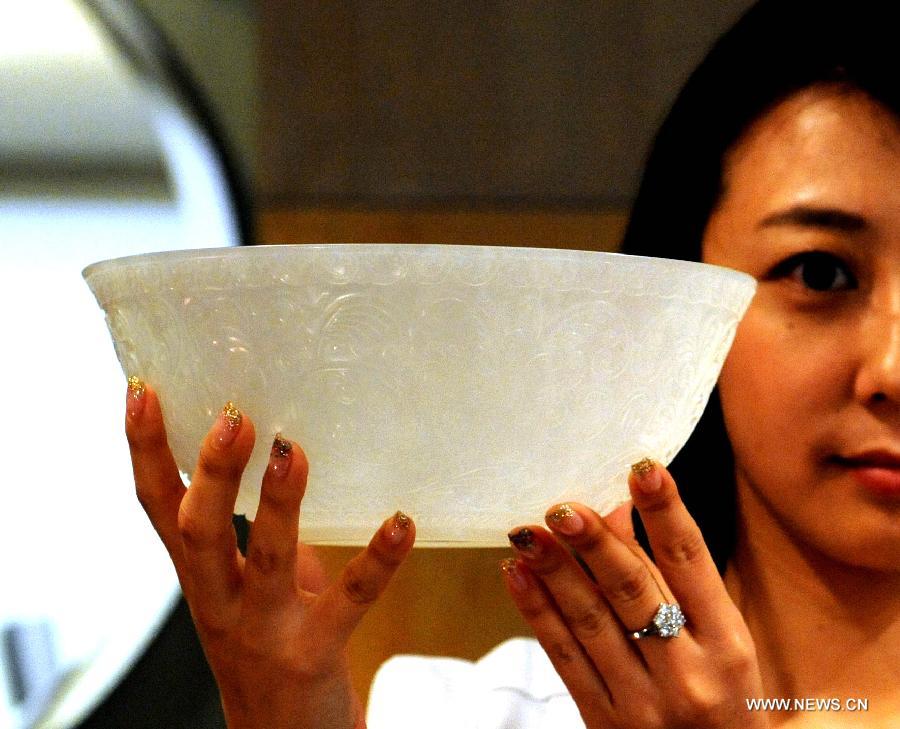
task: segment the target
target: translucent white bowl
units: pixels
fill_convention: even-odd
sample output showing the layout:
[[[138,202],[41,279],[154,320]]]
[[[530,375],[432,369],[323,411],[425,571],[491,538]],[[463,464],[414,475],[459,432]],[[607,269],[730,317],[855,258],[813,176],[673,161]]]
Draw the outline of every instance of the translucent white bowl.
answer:
[[[419,545],[505,545],[507,530],[518,523],[540,521],[548,505],[574,499],[606,513],[627,499],[627,467],[646,455],[667,464],[688,438],[707,401],[740,320],[756,289],[749,275],[703,264],[591,252],[497,247],[393,245],[297,245],[168,252],[105,261],[88,267],[83,274],[104,311],[123,370],[150,383],[160,395],[173,454],[184,473],[192,473],[202,438],[225,402],[232,399],[256,424],[257,442],[234,510],[253,519],[272,437],[278,431],[302,444],[312,467],[302,508],[301,538],[310,543],[363,544],[386,516],[400,508],[416,519]]]

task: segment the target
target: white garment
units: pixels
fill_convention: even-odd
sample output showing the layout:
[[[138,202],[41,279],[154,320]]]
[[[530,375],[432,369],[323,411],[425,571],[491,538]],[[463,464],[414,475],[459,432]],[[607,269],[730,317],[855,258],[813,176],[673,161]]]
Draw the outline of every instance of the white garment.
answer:
[[[386,661],[376,674],[370,693],[367,715],[368,729],[553,729],[584,729],[584,724],[573,700],[540,645],[534,639],[514,638],[503,643],[476,662],[452,658],[417,656],[397,656]]]

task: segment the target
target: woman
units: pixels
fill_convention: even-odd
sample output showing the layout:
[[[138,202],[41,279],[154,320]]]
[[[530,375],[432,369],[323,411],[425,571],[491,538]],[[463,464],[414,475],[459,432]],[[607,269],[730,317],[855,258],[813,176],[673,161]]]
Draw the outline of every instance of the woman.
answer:
[[[589,727],[726,727],[896,725],[900,712],[900,189],[900,110],[885,11],[858,1],[844,9],[780,0],[761,3],[717,46],[686,87],[658,137],[626,236],[625,251],[707,261],[747,271],[759,279],[759,292],[740,328],[705,419],[670,471],[647,460],[635,466],[629,485],[655,565],[637,547],[628,507],[603,519],[582,504],[560,504],[548,513],[547,526],[519,525],[509,533],[517,556],[503,563],[506,584]],[[224,409],[204,442],[190,491],[185,491],[168,450],[157,400],[150,388],[131,382],[126,423],[139,496],[173,559],[220,690],[231,727],[362,727],[364,714],[350,687],[345,641],[413,545],[415,525],[401,513],[389,519],[333,585],[325,586],[313,558],[297,543],[299,506],[308,466],[299,445],[276,438],[245,560],[237,553],[230,517],[241,473],[254,439],[252,423],[231,405]],[[688,622],[651,627],[660,604],[677,604]],[[399,703],[392,718],[394,726],[440,725],[441,717],[407,716]],[[764,710],[748,700],[791,699],[791,711]],[[675,480],[684,487],[700,528],[679,499]],[[490,726],[526,726],[507,715]],[[591,579],[571,554],[572,547],[595,576]]]

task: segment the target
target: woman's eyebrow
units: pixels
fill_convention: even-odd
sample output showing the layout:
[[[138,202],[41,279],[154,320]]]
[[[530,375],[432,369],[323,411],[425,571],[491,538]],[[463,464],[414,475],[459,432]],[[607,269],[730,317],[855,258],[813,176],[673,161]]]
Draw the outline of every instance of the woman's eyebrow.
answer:
[[[866,228],[867,224],[865,218],[857,214],[834,208],[819,207],[803,205],[797,205],[782,211],[776,212],[766,217],[758,224],[759,228],[778,226],[786,226],[829,229],[844,232],[857,232]]]

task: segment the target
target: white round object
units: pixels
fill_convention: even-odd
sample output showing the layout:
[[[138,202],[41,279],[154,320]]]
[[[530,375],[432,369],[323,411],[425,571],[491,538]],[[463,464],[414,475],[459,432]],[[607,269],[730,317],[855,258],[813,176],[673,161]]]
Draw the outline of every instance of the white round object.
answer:
[[[746,274],[698,263],[583,251],[436,245],[294,245],[150,254],[103,262],[86,268],[84,275],[104,311],[125,374],[139,376],[159,392],[175,460],[186,474],[193,471],[200,442],[225,402],[231,400],[256,424],[257,444],[244,475],[235,510],[253,519],[272,438],[277,431],[301,444],[312,464],[301,516],[301,539],[310,543],[362,544],[385,517],[400,508],[416,520],[419,544],[500,546],[512,524],[540,521],[547,507],[559,501],[581,501],[605,513],[626,500],[628,466],[646,455],[667,464],[684,444],[704,409],[740,320],[755,290],[755,280]]]

